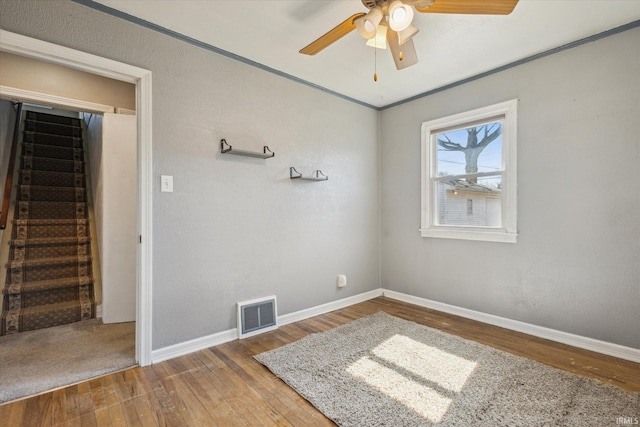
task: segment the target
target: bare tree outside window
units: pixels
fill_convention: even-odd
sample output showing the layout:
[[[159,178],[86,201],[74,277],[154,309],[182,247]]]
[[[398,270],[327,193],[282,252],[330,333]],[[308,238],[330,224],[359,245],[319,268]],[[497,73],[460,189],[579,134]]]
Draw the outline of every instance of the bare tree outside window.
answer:
[[[439,147],[439,151],[458,151],[463,153],[465,158],[465,173],[470,174],[478,173],[478,160],[480,155],[487,146],[498,138],[502,133],[502,127],[500,122],[494,122],[489,124],[463,129],[467,132],[466,139],[466,145],[453,141],[450,137],[448,133],[439,134],[437,141]],[[466,179],[471,183],[477,183],[477,177],[470,177]]]

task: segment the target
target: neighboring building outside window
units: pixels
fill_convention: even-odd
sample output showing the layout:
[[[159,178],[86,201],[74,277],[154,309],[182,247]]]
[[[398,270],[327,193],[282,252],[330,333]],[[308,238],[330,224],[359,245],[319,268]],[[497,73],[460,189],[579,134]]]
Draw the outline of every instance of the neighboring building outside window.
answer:
[[[451,238],[515,243],[517,238],[516,215],[517,200],[516,175],[517,99],[498,104],[425,122],[422,126],[422,209],[421,232],[423,237]]]

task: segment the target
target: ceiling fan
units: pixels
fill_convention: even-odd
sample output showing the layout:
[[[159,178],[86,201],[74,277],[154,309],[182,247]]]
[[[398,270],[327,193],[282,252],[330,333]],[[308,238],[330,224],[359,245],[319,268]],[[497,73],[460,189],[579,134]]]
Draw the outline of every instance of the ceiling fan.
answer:
[[[367,45],[377,48],[384,49],[389,45],[396,67],[400,70],[416,64],[418,60],[412,38],[419,30],[412,24],[414,10],[420,13],[476,14],[506,15],[511,13],[519,0],[361,0],[364,6],[369,9],[368,13],[357,13],[351,16],[331,30],[299,51],[303,54],[314,55],[321,51],[355,29],[367,40]]]

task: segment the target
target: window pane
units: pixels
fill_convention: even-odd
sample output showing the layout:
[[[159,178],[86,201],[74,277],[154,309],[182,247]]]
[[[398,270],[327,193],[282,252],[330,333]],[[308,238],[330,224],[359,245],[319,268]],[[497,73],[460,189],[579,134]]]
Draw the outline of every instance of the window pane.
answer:
[[[429,238],[446,238],[515,243],[517,239],[517,219],[516,210],[517,190],[515,173],[517,158],[517,98],[508,101],[422,122],[421,155],[422,180],[421,187],[421,236]]]
[[[502,125],[501,120],[489,123],[470,127],[436,134],[436,148],[437,166],[436,176],[458,175],[482,172],[494,172],[502,170]]]
[[[437,225],[450,225],[484,227],[500,227],[502,223],[502,176],[497,176],[469,179],[452,179],[448,181],[435,182],[436,192],[436,211]]]

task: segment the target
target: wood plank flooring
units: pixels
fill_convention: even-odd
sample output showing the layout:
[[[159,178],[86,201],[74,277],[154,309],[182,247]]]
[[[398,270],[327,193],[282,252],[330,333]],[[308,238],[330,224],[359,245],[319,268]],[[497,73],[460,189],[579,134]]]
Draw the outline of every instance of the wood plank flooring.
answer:
[[[50,392],[0,405],[0,424],[8,426],[274,426],[330,426],[334,424],[255,360],[251,356],[297,340],[311,333],[324,331],[380,310],[396,316],[435,328],[587,377],[594,378],[629,391],[640,391],[640,364],[580,349],[386,298],[380,297],[353,306],[281,327],[276,330],[240,341],[235,341],[143,368],[137,367],[104,376]]]

